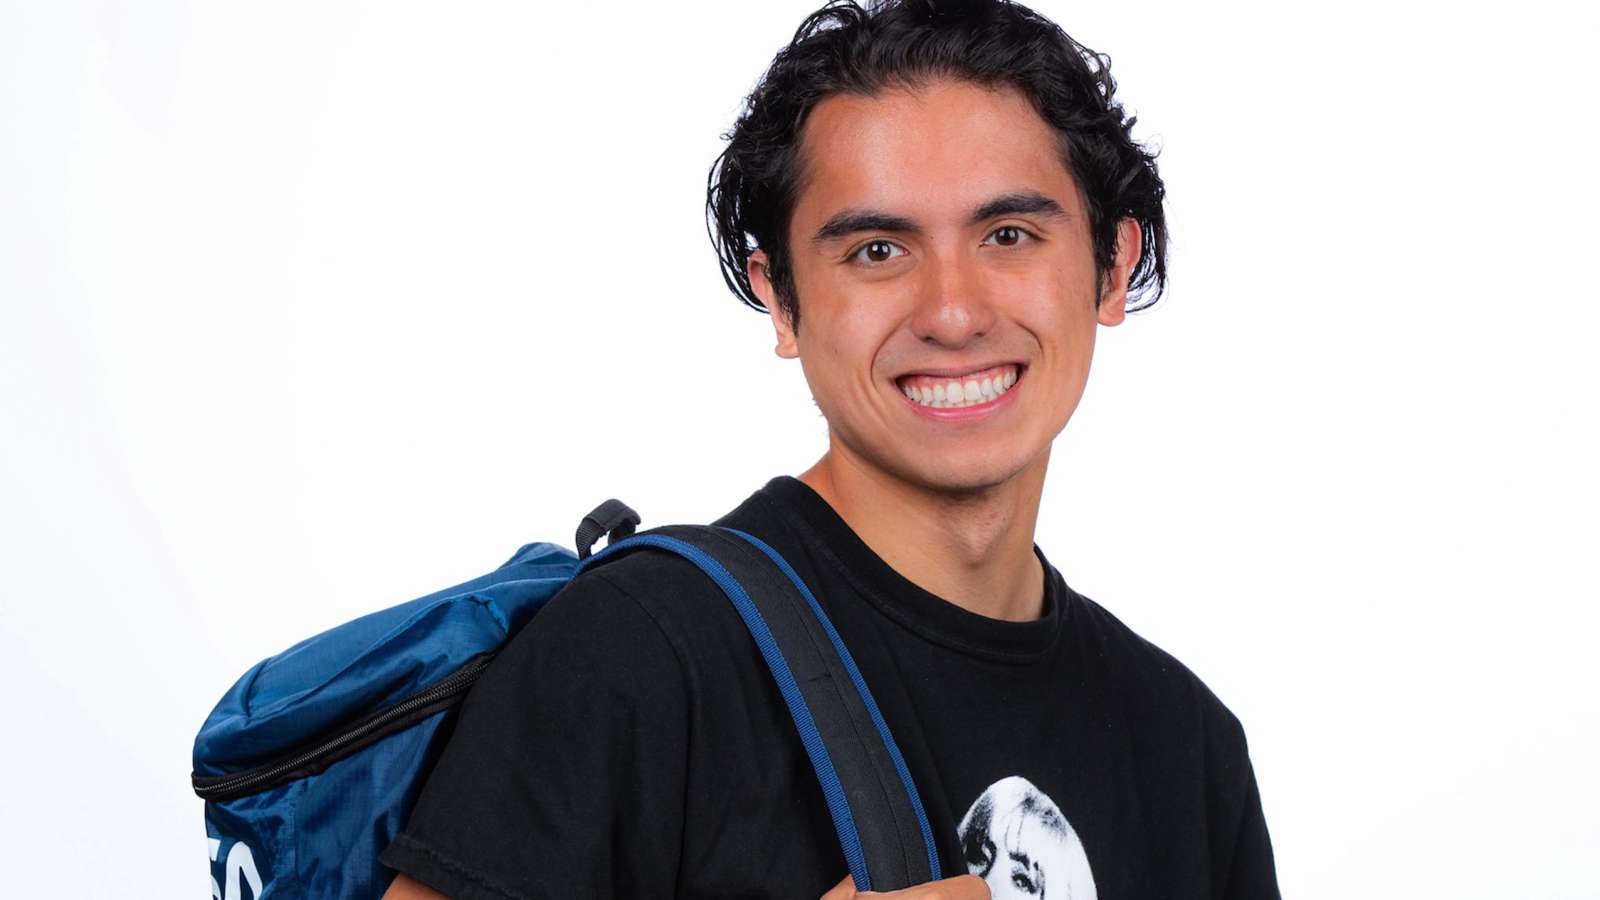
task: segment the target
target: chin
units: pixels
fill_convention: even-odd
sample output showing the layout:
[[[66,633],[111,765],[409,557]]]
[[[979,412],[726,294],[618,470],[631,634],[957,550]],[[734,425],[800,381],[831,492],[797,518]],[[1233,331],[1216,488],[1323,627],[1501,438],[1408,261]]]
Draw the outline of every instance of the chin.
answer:
[[[959,461],[930,466],[924,461],[919,465],[914,461],[907,461],[907,466],[900,474],[903,479],[928,491],[950,494],[975,494],[998,487],[1022,475],[1026,470],[1025,462],[1021,461],[1008,465],[992,459],[981,462],[965,463]]]

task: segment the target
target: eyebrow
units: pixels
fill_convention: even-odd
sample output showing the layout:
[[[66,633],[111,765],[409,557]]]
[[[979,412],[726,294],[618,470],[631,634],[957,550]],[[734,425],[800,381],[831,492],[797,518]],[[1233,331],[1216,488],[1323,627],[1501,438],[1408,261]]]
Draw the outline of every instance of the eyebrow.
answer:
[[[921,228],[913,219],[879,210],[865,209],[845,209],[830,217],[817,231],[812,238],[812,244],[824,244],[861,231],[879,231],[910,234],[922,234]],[[974,208],[968,216],[965,224],[970,227],[990,219],[1006,215],[1029,214],[1041,215],[1051,218],[1067,219],[1069,215],[1056,200],[1035,191],[1018,191],[999,195]]]

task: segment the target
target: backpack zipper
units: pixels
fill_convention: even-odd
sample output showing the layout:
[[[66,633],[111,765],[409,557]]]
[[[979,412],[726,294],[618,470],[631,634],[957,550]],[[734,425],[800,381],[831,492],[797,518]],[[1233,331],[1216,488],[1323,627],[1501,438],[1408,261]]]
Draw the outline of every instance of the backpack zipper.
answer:
[[[495,654],[485,653],[471,658],[460,668],[433,685],[317,740],[310,748],[284,759],[231,775],[211,776],[192,774],[191,781],[196,794],[202,799],[212,802],[231,800],[268,789],[298,778],[320,773],[330,765],[379,740],[418,722],[451,705],[473,685]]]

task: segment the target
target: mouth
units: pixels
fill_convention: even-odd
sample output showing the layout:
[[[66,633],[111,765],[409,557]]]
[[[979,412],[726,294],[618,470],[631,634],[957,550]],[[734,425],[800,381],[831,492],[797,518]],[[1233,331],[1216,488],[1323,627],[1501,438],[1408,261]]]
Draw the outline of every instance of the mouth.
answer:
[[[987,406],[1007,396],[1022,379],[1026,366],[1019,363],[1005,363],[979,369],[959,370],[935,370],[906,374],[895,379],[896,386],[907,399],[918,407],[928,409],[963,409]]]

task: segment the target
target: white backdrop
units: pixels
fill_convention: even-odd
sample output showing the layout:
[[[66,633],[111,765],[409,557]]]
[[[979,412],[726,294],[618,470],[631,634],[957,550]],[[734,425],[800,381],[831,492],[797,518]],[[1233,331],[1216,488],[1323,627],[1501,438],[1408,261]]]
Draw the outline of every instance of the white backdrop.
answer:
[[[743,96],[813,2],[635,3],[600,12],[579,4],[0,0],[0,683],[5,691],[0,834],[8,896],[206,897],[202,807],[187,787],[191,735],[241,669],[314,630],[487,570],[528,539],[566,537],[592,504],[615,494],[657,523],[718,516],[773,474],[800,472],[822,451],[824,430],[796,364],[776,359],[766,318],[741,308],[723,286],[703,225],[704,177]],[[1103,332],[1086,399],[1056,446],[1037,540],[1070,582],[1189,664],[1245,721],[1288,897],[1595,897],[1600,719],[1596,688],[1596,325],[1596,5],[1575,3],[1087,4],[1042,0],[1036,6],[1090,46],[1108,52],[1141,137],[1160,141],[1174,236],[1171,292],[1156,309]]]

